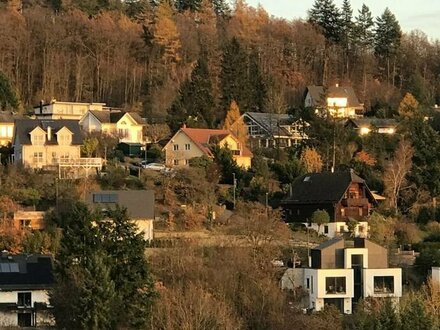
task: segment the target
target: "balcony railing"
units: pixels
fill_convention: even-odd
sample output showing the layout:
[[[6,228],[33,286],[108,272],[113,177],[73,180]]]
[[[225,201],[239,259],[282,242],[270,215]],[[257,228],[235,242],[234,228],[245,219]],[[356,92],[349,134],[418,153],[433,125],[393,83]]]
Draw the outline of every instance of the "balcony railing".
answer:
[[[346,207],[360,207],[368,205],[368,203],[369,203],[367,198],[350,198],[342,200],[342,205]]]
[[[94,167],[98,167],[102,166],[102,158],[75,158],[77,159],[71,158],[62,158],[58,160],[58,164],[62,166],[81,166]]]

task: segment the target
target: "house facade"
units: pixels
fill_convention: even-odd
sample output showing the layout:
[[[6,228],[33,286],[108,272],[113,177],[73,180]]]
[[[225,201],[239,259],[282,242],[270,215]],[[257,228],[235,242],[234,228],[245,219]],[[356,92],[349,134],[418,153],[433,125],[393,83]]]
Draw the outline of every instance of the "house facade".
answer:
[[[105,103],[91,103],[69,102],[57,101],[56,99],[52,99],[49,103],[44,103],[42,100],[39,105],[34,107],[34,113],[37,119],[52,120],[68,119],[69,120],[80,120],[88,110],[94,110],[101,111],[109,109],[105,107]]]
[[[213,156],[211,149],[212,146],[226,147],[231,150],[234,159],[238,165],[246,169],[251,166],[252,152],[230,132],[226,130],[212,129],[208,129],[188,128],[184,126],[173,136],[163,149],[165,153],[166,165],[171,167],[176,166],[188,166],[190,159],[197,157],[206,156],[212,158]]]
[[[315,112],[324,116],[329,115],[334,118],[349,118],[362,117],[364,112],[364,106],[359,101],[354,90],[351,86],[341,86],[338,84],[325,88],[322,86],[308,86],[306,90],[304,104],[306,108],[311,108],[315,109]]]
[[[49,256],[39,255],[10,255],[6,253],[2,253],[0,261],[0,327],[48,327],[56,325],[51,311],[52,307],[49,301],[49,292],[54,284],[54,280],[52,270],[52,261]]]
[[[343,239],[336,238],[325,242],[311,250],[311,263],[309,268],[304,269],[304,287],[307,291],[309,296],[309,308],[316,311],[320,311],[327,305],[335,305],[342,313],[351,314],[355,305],[360,299],[369,297],[380,298],[389,298],[396,304],[402,295],[402,268],[389,268],[387,250],[380,246],[363,238],[355,238],[353,246],[346,243]]]
[[[145,126],[145,122],[137,113],[120,111],[106,111],[88,110],[80,120],[80,124],[83,130],[89,133],[94,132],[99,132],[118,137],[120,143],[144,144],[145,140],[143,134],[143,129]]]
[[[277,147],[282,148],[299,145],[304,140],[308,139],[305,129],[309,124],[301,120],[294,120],[290,115],[286,114],[258,113],[259,112],[246,112],[240,117],[246,125],[248,130],[249,143],[252,148],[273,148]]]
[[[347,120],[344,126],[354,130],[361,136],[374,132],[381,134],[387,134],[391,135],[396,133],[398,122],[394,119],[367,118],[352,118]]]
[[[51,168],[57,169],[61,172],[66,172],[70,169],[77,174],[80,170],[101,169],[102,165],[102,158],[81,158],[81,148],[83,140],[78,121],[74,120],[48,120],[22,119],[15,122],[15,131],[13,143],[14,151],[13,158],[15,163],[19,163],[34,169]]]
[[[14,212],[13,219],[13,225],[15,229],[20,231],[27,230],[41,230],[45,229],[45,212],[39,211],[28,211],[21,210]]]
[[[155,199],[154,191],[150,190],[133,190],[129,191],[117,190],[110,190],[106,191],[97,191],[89,193],[86,203],[92,208],[101,211],[106,211],[114,209],[118,206],[126,208],[131,222],[136,225],[138,232],[143,235],[144,239],[149,241],[154,238],[153,227],[155,212],[154,214]]]
[[[304,223],[323,234],[333,237],[348,231],[347,222],[351,218],[359,222],[355,229],[355,234],[363,236],[368,234],[368,225],[365,221],[370,214],[372,209],[377,203],[368,187],[363,179],[351,170],[349,171],[332,173],[328,172],[307,174],[300,177],[292,184],[289,195],[282,202],[282,206],[286,222],[295,222]],[[312,214],[318,210],[324,210],[330,215],[330,223],[320,226],[311,223]]]

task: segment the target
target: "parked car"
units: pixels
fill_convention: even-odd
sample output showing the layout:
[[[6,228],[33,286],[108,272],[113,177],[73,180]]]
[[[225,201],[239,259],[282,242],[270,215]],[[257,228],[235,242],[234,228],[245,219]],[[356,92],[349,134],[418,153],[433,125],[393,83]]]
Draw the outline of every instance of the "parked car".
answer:
[[[167,167],[163,164],[157,163],[150,163],[148,164],[143,164],[141,168],[148,169],[156,171],[167,171]]]

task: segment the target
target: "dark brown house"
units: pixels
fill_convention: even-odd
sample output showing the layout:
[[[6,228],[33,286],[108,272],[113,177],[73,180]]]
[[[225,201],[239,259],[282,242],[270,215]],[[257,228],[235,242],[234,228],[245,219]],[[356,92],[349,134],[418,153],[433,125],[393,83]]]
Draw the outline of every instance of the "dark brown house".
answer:
[[[313,212],[319,209],[327,211],[330,216],[330,221],[346,221],[350,218],[357,220],[362,220],[370,214],[371,208],[377,204],[371,192],[363,179],[351,170],[349,171],[332,173],[328,172],[307,174],[300,177],[293,183],[289,196],[282,201],[282,207],[284,211],[285,218],[287,222],[306,222],[310,221]]]

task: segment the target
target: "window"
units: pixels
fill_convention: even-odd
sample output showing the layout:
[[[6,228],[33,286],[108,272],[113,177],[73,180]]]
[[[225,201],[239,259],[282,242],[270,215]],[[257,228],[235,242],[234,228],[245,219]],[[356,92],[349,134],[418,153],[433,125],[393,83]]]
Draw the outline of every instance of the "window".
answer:
[[[60,161],[61,163],[65,163],[68,162],[69,158],[70,158],[70,154],[68,153],[64,153],[60,155]]]
[[[107,193],[108,194],[102,193],[95,193],[97,194],[93,194],[93,202],[96,203],[116,203],[118,202],[118,198],[117,194],[113,194]]]
[[[43,161],[43,152],[34,152],[33,157],[33,162],[36,163],[42,163]]]
[[[307,278],[306,281],[306,288],[309,289],[310,289],[310,278]]]
[[[341,211],[341,217],[345,217],[345,208],[341,208],[340,213]]]
[[[346,278],[344,277],[326,277],[326,294],[345,294],[346,292]]]
[[[67,145],[71,144],[72,138],[70,134],[62,134],[58,136],[58,144],[61,145]]]
[[[31,292],[18,292],[18,294],[17,305],[20,307],[31,307],[31,303],[32,299],[31,296]]]
[[[189,160],[187,159],[184,160],[185,165],[189,165]]]
[[[57,164],[58,163],[58,159],[57,154],[56,152],[52,152],[52,162],[53,164]]]
[[[45,136],[41,134],[34,134],[32,137],[32,144],[35,145],[44,145],[45,140]]]
[[[178,144],[174,144],[173,146],[173,150],[176,151],[180,150],[179,149],[179,145]]]
[[[374,276],[374,293],[394,293],[394,277],[392,276]]]
[[[175,159],[173,161],[174,166],[175,165],[179,165],[179,160]]]
[[[324,233],[327,234],[329,233],[329,227],[330,226],[326,225],[324,227]]]
[[[310,287],[311,292],[313,295],[314,291],[313,280],[313,276],[311,276]]]
[[[190,144],[185,144],[185,150],[190,150]]]
[[[31,228],[31,220],[27,219],[20,219],[20,227],[22,230]]]
[[[128,129],[126,128],[119,128],[118,131],[118,135],[120,138],[124,138],[128,137],[129,133],[128,135]]]
[[[363,216],[363,209],[361,208],[359,208],[359,216]]]

